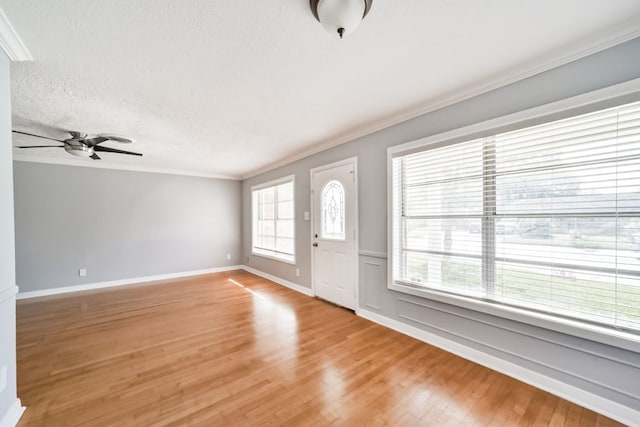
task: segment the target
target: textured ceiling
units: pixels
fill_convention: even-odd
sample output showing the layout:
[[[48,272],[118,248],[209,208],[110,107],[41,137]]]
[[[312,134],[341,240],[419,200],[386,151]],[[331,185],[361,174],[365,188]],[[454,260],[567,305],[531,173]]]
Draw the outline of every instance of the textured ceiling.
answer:
[[[58,149],[13,150],[16,158],[131,169],[177,171],[199,175],[241,177],[296,155],[357,137],[416,114],[432,105],[527,74],[638,34],[640,27],[640,0],[594,0],[376,0],[366,21],[344,41],[329,34],[314,19],[306,0],[109,0],[0,0],[0,5],[36,61],[12,64],[13,128],[64,138],[64,130],[121,134],[134,138],[136,143],[118,148],[144,152],[143,158],[105,153],[101,162],[75,158]],[[14,135],[14,145],[40,144],[44,141]]]

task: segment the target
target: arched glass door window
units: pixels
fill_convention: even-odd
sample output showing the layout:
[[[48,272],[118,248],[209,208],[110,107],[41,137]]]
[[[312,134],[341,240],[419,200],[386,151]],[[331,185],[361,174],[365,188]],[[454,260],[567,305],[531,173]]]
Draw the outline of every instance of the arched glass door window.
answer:
[[[343,186],[338,180],[331,180],[325,184],[322,190],[322,197],[321,201],[322,209],[321,238],[337,240],[345,240],[345,191]]]

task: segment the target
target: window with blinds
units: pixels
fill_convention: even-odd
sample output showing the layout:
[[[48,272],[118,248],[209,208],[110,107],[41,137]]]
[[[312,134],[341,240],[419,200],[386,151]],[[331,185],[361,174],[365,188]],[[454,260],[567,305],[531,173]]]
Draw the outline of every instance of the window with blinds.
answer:
[[[392,228],[392,282],[398,285],[456,295],[640,333],[640,103],[634,103],[540,125],[451,145],[396,153],[391,160],[392,184],[391,220]]]
[[[252,254],[269,257],[288,262],[295,263],[295,244],[294,235],[295,227],[294,204],[294,177],[290,176],[280,180],[274,181],[258,186],[252,187],[253,227]]]

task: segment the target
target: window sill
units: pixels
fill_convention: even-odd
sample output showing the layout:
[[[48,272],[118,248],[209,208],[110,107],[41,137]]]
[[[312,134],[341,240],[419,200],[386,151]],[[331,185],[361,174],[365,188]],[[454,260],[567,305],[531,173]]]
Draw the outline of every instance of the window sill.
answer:
[[[287,257],[274,255],[267,252],[258,252],[254,250],[253,250],[251,254],[255,256],[257,256],[268,259],[278,261],[289,264],[294,265],[296,265],[295,258],[296,257]]]
[[[391,282],[387,287],[392,290],[420,297],[503,318],[586,339],[637,353],[640,353],[640,336],[630,333],[574,320],[561,318],[553,316],[502,305],[449,294],[430,289],[413,287],[399,283]]]

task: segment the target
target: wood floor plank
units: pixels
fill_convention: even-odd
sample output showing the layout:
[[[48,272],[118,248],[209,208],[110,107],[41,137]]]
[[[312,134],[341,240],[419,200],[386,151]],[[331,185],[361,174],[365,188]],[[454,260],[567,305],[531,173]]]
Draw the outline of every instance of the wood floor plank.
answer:
[[[17,307],[18,392],[27,408],[19,427],[44,426],[324,426],[365,425],[369,426],[548,425],[613,426],[620,424],[525,384],[368,321],[342,309],[295,292],[242,270],[150,284],[19,301]]]

